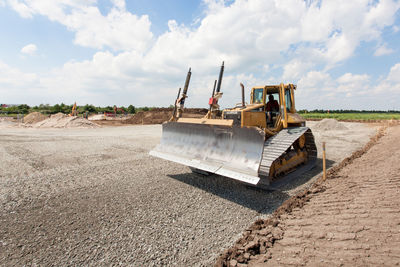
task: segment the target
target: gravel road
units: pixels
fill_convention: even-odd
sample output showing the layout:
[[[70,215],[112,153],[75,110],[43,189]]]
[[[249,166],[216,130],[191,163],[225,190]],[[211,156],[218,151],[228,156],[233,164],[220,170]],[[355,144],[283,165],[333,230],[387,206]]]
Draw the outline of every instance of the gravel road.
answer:
[[[300,177],[297,182],[286,186],[283,190],[270,192],[250,188],[238,182],[215,175],[204,177],[190,172],[189,168],[149,156],[148,152],[160,141],[161,125],[109,127],[95,129],[36,129],[0,127],[0,264],[4,266],[19,265],[112,265],[151,266],[167,265],[174,266],[208,266],[213,264],[218,254],[238,239],[244,229],[258,217],[266,217],[286,199],[311,182],[321,169],[320,163],[313,171]],[[365,124],[345,123],[349,130],[339,131],[315,132],[318,147],[322,141],[327,141],[328,162],[331,166],[364,145],[376,129]]]

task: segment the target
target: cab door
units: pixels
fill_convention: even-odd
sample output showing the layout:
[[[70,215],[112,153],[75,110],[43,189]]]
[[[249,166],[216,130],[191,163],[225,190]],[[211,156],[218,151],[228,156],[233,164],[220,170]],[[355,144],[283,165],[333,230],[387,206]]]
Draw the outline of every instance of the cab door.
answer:
[[[252,88],[251,98],[250,102],[252,103],[250,104],[259,104],[255,108],[243,111],[242,127],[249,126],[254,126],[262,128],[266,128],[266,112],[265,114],[266,106],[266,87],[262,88]]]
[[[281,83],[279,87],[280,108],[280,113],[282,117],[282,120],[283,128],[287,128],[288,126],[288,116],[286,106],[286,89],[283,83]],[[290,93],[290,90],[289,91]]]

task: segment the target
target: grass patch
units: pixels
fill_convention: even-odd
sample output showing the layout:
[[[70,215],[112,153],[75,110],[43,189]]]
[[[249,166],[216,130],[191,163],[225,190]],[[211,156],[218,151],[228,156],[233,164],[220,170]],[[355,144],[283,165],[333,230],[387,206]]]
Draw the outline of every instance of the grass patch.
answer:
[[[317,119],[332,118],[338,120],[392,120],[390,119],[396,120],[400,120],[400,114],[398,113],[315,113],[312,112],[308,113],[299,113],[300,115],[306,119]]]

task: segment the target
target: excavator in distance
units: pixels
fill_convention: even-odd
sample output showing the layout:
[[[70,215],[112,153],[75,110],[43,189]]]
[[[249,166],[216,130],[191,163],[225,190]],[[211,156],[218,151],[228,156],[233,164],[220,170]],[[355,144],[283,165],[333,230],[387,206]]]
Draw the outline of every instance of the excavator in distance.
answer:
[[[191,70],[189,70],[182,95],[179,98],[180,88],[175,105],[175,110],[170,121],[163,124],[161,142],[151,151],[150,155],[189,166],[193,171],[205,174],[216,174],[232,178],[257,187],[266,188],[272,188],[276,186],[288,177],[293,177],[310,169],[316,165],[317,151],[313,135],[310,128],[306,127],[304,119],[296,113],[294,93],[297,85],[287,84],[255,86],[251,89],[250,103],[245,103],[244,88],[242,83],[242,102],[231,108],[219,110],[218,100],[223,96],[220,90],[224,67],[224,62],[221,67],[218,84],[214,82],[213,92],[209,101],[210,108],[206,116],[200,119],[181,117],[191,75]],[[268,100],[275,101],[275,105],[271,105]]]

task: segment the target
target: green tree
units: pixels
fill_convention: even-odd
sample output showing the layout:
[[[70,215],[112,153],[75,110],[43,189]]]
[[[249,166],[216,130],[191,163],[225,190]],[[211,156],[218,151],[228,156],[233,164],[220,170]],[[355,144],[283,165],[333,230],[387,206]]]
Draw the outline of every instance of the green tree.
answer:
[[[29,111],[30,107],[28,105],[24,104],[18,106],[18,111],[25,114],[29,113]]]
[[[56,113],[62,112],[62,109],[60,105],[58,104],[55,105],[50,108],[51,112],[51,113],[55,114]]]
[[[96,110],[96,108],[92,105],[90,105],[86,104],[83,108],[84,111],[87,112],[85,111],[91,112],[95,112]]]
[[[136,112],[136,110],[134,106],[133,105],[129,105],[127,109],[128,113],[133,114],[137,113]]]

